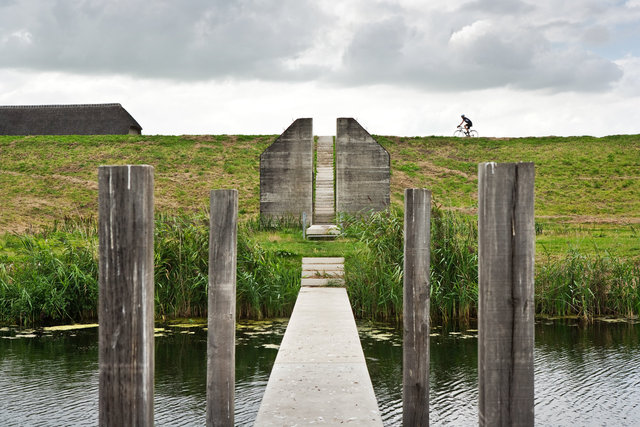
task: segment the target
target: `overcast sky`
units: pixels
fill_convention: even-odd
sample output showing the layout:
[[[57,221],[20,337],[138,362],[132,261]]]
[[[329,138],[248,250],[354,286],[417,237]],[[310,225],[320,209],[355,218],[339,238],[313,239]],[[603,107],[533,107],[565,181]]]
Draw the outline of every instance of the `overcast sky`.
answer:
[[[0,105],[14,105],[119,102],[139,121],[145,134],[278,134],[297,117],[313,117],[315,135],[334,135],[336,117],[355,117],[370,133],[392,135],[451,135],[463,112],[472,119],[481,136],[640,134],[640,0],[187,0],[0,0]]]

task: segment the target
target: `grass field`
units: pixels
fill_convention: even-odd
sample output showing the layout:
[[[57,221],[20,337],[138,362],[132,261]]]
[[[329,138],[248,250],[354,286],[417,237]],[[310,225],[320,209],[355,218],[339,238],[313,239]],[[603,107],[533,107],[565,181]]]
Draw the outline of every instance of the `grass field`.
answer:
[[[375,136],[390,153],[392,170],[391,182],[392,202],[401,205],[404,188],[419,187],[431,188],[437,205],[474,215],[477,207],[477,163],[487,161],[532,161],[536,163],[536,221],[540,232],[537,238],[537,253],[543,255],[554,255],[575,248],[587,253],[612,252],[619,256],[640,258],[640,134],[600,138],[586,137],[517,138],[513,139]],[[156,211],[165,213],[202,212],[208,204],[209,190],[217,188],[238,188],[240,221],[255,217],[259,211],[259,155],[277,136],[216,135],[202,136],[144,136],[0,136],[0,235],[49,226],[65,217],[92,217],[97,213],[97,167],[109,164],[149,164],[155,166],[155,189]],[[263,234],[265,245],[292,245],[298,250],[311,254],[339,252],[349,245],[325,244],[316,247],[298,242],[292,236]],[[0,251],[11,251],[6,245],[0,237]]]

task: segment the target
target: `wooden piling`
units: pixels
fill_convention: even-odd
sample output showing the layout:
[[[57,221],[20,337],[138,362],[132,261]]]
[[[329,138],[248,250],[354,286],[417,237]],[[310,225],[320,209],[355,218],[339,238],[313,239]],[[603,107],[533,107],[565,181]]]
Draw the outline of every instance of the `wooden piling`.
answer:
[[[430,324],[429,320],[430,300],[430,239],[431,191],[424,189],[405,189],[404,245],[404,279],[403,320],[404,329],[403,348],[403,425],[422,427],[429,425],[429,340]]]
[[[210,197],[210,207],[209,274],[208,305],[208,340],[207,363],[207,426],[229,427],[234,425],[235,348],[236,283],[238,195],[237,190],[212,190]]]
[[[99,425],[104,426],[153,426],[154,342],[154,259],[153,250],[154,214],[153,201],[154,169],[150,166],[101,166],[98,171],[99,193]]]
[[[306,212],[303,212],[302,215],[302,235],[304,241],[306,238],[307,219],[307,215]]]
[[[480,426],[534,426],[534,383],[533,360],[534,336],[534,261],[535,239],[534,216],[534,163],[494,163],[479,164],[479,203],[478,220],[479,242],[479,317],[478,321],[479,421]]]

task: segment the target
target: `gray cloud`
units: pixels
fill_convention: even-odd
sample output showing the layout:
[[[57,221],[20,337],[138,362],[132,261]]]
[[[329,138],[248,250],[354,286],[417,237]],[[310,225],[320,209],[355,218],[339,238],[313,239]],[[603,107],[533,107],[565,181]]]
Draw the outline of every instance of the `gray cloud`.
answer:
[[[227,1],[192,0],[188,1],[100,0],[43,0],[25,1],[0,4],[0,67],[22,67],[44,70],[51,69],[84,73],[120,73],[152,77],[171,77],[183,79],[202,79],[231,76],[249,78],[293,78],[282,65],[284,60],[295,56],[311,46],[318,28],[323,26],[327,17],[314,7],[311,1],[289,0],[268,1],[252,0]],[[306,70],[298,71],[304,76]]]
[[[566,5],[555,15],[549,1],[477,0],[463,4],[459,10],[441,11],[419,3],[387,0],[351,1],[349,7],[334,15],[332,2],[323,3],[312,0],[158,0],[149,2],[144,0],[5,0],[0,5],[0,68],[15,68],[63,71],[84,74],[117,74],[178,80],[200,80],[232,78],[246,80],[319,81],[340,85],[393,84],[433,90],[480,89],[503,86],[524,89],[543,89],[553,91],[604,91],[622,77],[622,70],[613,62],[590,51],[588,46],[604,47],[613,37],[615,18],[609,18],[606,25],[594,24],[595,19],[569,20],[565,13],[575,9],[573,17],[592,16],[607,9],[592,1],[579,8],[577,3]],[[327,34],[339,26],[345,35],[333,45],[338,65],[327,66],[314,49],[328,40]]]
[[[501,14],[499,15],[507,14],[524,13],[532,11],[535,8],[523,1],[517,0],[476,0],[464,5],[464,10],[493,14]]]
[[[572,42],[554,43],[546,38],[543,30],[523,17],[517,18],[509,12],[532,10],[524,3],[484,0],[472,3],[469,7],[449,15],[433,14],[418,26],[410,23],[410,14],[374,23],[359,29],[344,54],[344,67],[339,73],[340,79],[350,84],[395,83],[400,82],[432,90],[477,89],[505,86],[522,89],[544,89],[554,91],[599,91],[607,89],[622,77],[622,71],[614,62],[599,56]],[[600,39],[606,34],[600,27],[592,37]],[[490,3],[494,5],[490,8],[479,7]],[[582,33],[590,31],[588,26]],[[510,13],[497,13],[503,10]]]

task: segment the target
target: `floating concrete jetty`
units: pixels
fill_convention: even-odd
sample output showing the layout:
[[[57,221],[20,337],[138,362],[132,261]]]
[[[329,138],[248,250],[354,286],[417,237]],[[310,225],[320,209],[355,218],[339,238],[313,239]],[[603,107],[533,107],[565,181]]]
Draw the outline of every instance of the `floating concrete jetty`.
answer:
[[[336,425],[341,423],[362,426],[383,426],[346,290],[338,287],[314,287],[302,286],[274,364],[256,421],[255,426],[289,426],[313,424]],[[341,276],[341,270],[335,267],[337,259],[308,258],[306,272],[324,271]],[[325,266],[330,270],[322,270]]]

